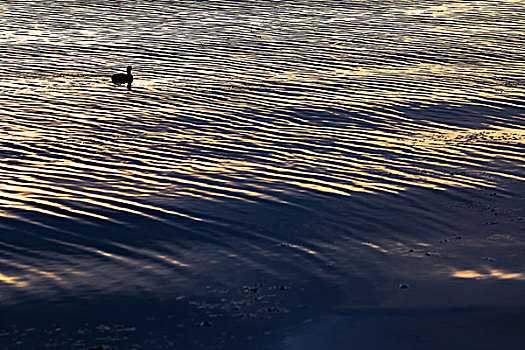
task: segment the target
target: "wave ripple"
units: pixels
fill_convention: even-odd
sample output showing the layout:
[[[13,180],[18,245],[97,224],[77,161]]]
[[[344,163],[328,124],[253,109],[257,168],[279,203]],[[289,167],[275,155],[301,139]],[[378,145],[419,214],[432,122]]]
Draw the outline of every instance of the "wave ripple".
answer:
[[[342,236],[347,227],[357,227],[348,244],[358,253],[374,246],[361,230],[367,217],[386,229],[390,224],[386,218],[375,217],[363,198],[382,198],[391,194],[408,196],[409,191],[462,189],[497,185],[500,178],[523,180],[525,54],[522,3],[514,1],[432,1],[273,2],[127,1],[3,1],[0,5],[0,154],[0,199],[2,212],[0,245],[1,287],[30,289],[39,294],[96,290],[152,289],[189,280],[193,273],[207,279],[231,265],[240,270],[249,268],[271,275],[280,275],[278,261],[288,263],[291,271],[332,280],[344,272],[314,272],[342,252],[339,246],[324,240],[325,230],[308,217],[330,218],[333,231]],[[334,200],[346,203],[352,199],[364,218],[331,217],[333,209],[318,204]],[[110,85],[108,77],[131,63],[134,67],[133,92]],[[406,243],[409,237],[396,237]]]

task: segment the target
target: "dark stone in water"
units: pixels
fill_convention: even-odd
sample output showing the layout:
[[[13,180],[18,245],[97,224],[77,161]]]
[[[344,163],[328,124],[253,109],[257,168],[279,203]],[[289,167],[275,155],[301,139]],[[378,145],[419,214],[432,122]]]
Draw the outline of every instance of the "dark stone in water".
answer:
[[[208,321],[204,321],[202,322],[201,322],[197,325],[200,327],[212,327],[212,323]]]
[[[258,288],[256,287],[244,287],[244,291],[247,292],[251,292],[256,293],[258,292]]]
[[[399,288],[402,289],[406,289],[410,286],[407,284],[402,284],[404,283],[400,284],[399,283]]]
[[[280,309],[277,307],[269,307],[262,309],[262,311],[272,313],[276,313],[280,312]]]

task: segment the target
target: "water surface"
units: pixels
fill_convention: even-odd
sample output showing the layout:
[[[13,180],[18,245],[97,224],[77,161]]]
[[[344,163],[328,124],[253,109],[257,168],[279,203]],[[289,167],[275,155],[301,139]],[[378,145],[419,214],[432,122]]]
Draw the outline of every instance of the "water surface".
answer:
[[[1,318],[0,344],[7,348],[40,348],[42,343],[59,348],[86,348],[97,343],[142,348],[168,348],[186,335],[188,344],[232,348],[248,348],[248,340],[275,336],[275,325],[296,323],[333,310],[391,307],[500,307],[517,304],[524,290],[523,181],[525,35],[521,1],[242,1],[3,1],[0,5],[0,153],[0,302],[11,312],[49,307],[54,311],[16,321],[10,316]],[[132,91],[109,84],[111,74],[124,71],[131,64],[135,78]],[[17,335],[15,331],[33,318],[45,335],[51,322],[55,336]],[[115,310],[125,320],[114,320],[96,309]],[[156,336],[146,332],[148,317],[154,320]],[[71,325],[69,336],[59,336],[64,323]],[[255,323],[230,323],[244,316]],[[397,288],[402,282],[411,286],[406,291]],[[198,327],[209,319],[214,327]],[[210,338],[199,332],[213,328]]]

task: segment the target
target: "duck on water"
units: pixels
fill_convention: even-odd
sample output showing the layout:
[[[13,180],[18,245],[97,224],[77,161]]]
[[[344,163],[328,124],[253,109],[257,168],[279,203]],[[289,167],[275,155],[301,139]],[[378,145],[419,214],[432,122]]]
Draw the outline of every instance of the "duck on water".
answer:
[[[131,91],[131,84],[133,81],[133,77],[131,73],[132,67],[133,66],[127,66],[127,74],[119,73],[112,75],[112,81],[113,83],[118,85],[123,84],[127,84],[127,89]]]

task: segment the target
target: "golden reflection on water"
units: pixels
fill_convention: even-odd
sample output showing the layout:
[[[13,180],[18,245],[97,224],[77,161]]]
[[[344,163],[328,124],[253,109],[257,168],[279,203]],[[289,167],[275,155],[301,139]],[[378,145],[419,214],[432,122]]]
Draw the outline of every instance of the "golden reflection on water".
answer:
[[[370,247],[383,253],[388,253],[389,251],[384,249],[377,245],[369,242],[364,242],[360,244]]]
[[[167,257],[168,256],[158,254],[156,257],[163,260],[168,262],[174,265],[180,266],[183,267],[188,267],[191,265],[186,264],[171,258]]]
[[[0,282],[4,282],[15,286],[20,288],[24,288],[30,286],[31,282],[40,280],[41,278],[50,279],[58,283],[65,283],[62,277],[53,272],[47,271],[41,268],[29,265],[6,259],[0,259],[0,263],[4,264],[4,265],[16,268],[18,270],[23,271],[23,277],[13,277],[0,274]]]
[[[485,272],[481,271],[469,270],[457,270],[452,273],[452,277],[458,278],[473,279],[486,279],[490,278],[501,279],[506,279],[525,280],[525,275],[522,273],[511,273],[500,270],[494,269],[489,269]]]
[[[16,277],[12,277],[4,275],[0,273],[0,282],[1,282],[13,285],[16,287],[21,288],[23,288],[28,286],[28,282],[26,281],[20,281],[20,278]]]

